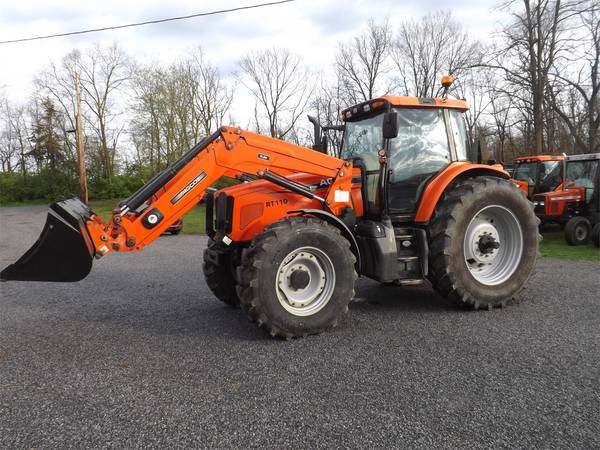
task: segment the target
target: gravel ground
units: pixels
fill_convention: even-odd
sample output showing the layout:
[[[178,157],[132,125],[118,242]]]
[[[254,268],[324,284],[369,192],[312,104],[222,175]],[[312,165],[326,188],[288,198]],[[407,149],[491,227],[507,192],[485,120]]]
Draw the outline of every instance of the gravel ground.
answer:
[[[90,276],[80,283],[66,284],[9,282],[0,284],[0,448],[107,447],[314,448],[318,447],[389,448],[600,448],[600,264],[542,259],[519,304],[503,310],[471,312],[448,307],[426,286],[413,288],[386,287],[361,279],[349,315],[339,328],[327,334],[287,342],[269,339],[237,311],[221,305],[210,293],[201,275],[202,236],[164,237],[141,254],[111,255],[97,262]],[[0,208],[0,266],[13,262],[37,237],[45,216],[44,207]]]

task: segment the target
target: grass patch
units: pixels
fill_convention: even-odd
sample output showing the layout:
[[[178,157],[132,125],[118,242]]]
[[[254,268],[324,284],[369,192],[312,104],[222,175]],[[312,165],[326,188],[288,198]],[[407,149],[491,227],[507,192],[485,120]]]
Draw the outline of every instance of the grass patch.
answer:
[[[563,259],[576,260],[584,260],[600,262],[600,250],[590,243],[582,246],[571,246],[566,243],[563,231],[552,227],[549,231],[542,231],[543,239],[540,245],[540,252],[542,257]]]
[[[184,225],[182,233],[189,234],[205,234],[205,207],[202,205],[198,205],[193,208],[183,217]],[[100,216],[105,220],[109,219],[113,210],[120,200],[112,200],[104,200],[90,201],[90,206],[94,212]]]

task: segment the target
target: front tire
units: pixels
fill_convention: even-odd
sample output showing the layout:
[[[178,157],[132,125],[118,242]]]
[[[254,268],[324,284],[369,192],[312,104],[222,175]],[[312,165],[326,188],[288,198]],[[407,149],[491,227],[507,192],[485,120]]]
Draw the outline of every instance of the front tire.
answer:
[[[539,219],[535,216],[532,205],[521,191],[508,181],[500,178],[483,176],[464,180],[447,191],[436,207],[429,231],[430,249],[430,280],[435,289],[443,296],[458,304],[465,304],[474,308],[492,308],[505,305],[521,290],[533,270],[537,259],[540,236],[538,232]]]
[[[207,285],[213,294],[222,302],[234,308],[239,306],[239,300],[236,289],[237,282],[234,276],[234,265],[235,259],[234,250],[223,245],[209,238],[203,257],[203,271]],[[221,260],[221,264],[215,261],[211,254],[216,252],[225,256]]]
[[[354,295],[354,284],[357,277],[354,266],[356,259],[350,249],[350,245],[337,228],[319,219],[309,217],[293,216],[279,221],[267,227],[264,232],[256,236],[249,247],[244,250],[237,277],[240,281],[238,292],[242,308],[251,320],[267,330],[271,335],[289,338],[317,334],[336,326],[341,318],[348,312],[348,305]]]
[[[568,244],[572,246],[587,244],[592,233],[592,229],[590,221],[586,218],[581,216],[574,216],[565,224],[565,238]]]

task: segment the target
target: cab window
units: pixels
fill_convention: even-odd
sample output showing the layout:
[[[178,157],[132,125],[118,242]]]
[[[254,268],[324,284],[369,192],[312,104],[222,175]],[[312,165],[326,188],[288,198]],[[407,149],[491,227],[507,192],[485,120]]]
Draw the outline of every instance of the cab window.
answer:
[[[450,163],[450,153],[443,111],[439,109],[415,108],[398,108],[399,131],[398,136],[390,141],[389,152],[389,166],[392,172],[389,181],[389,207],[391,213],[411,213],[415,211],[418,200],[427,182],[442,169]]]
[[[567,163],[566,178],[568,181],[572,182],[574,186],[586,188],[586,202],[590,202],[594,194],[595,186],[595,180],[597,176],[597,172],[599,163],[598,160],[592,160],[588,161],[570,161]]]
[[[458,161],[467,161],[469,158],[469,149],[470,145],[466,129],[466,126],[463,113],[455,110],[450,110],[449,112],[452,125],[452,130]]]

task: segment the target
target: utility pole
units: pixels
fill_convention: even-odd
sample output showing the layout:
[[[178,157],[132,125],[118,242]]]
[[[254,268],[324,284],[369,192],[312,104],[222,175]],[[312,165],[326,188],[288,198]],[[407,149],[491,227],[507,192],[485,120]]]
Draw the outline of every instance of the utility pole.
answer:
[[[88,198],[87,179],[85,165],[85,155],[83,135],[83,130],[81,112],[80,78],[79,71],[76,75],[76,143],[78,158],[78,168],[79,176],[80,196],[81,200],[86,204],[88,203]]]

